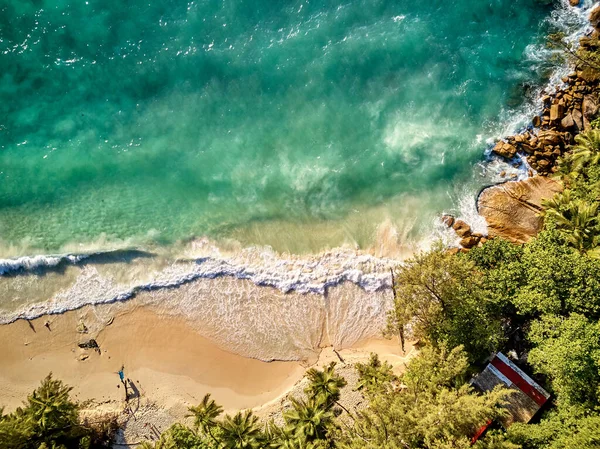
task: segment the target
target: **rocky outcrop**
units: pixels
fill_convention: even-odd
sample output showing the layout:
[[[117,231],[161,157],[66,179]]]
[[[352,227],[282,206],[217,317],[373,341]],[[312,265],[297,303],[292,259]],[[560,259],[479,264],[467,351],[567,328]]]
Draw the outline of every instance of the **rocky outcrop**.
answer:
[[[591,11],[589,19],[592,26],[597,29],[600,25],[600,5],[598,5]]]
[[[478,211],[487,220],[489,237],[501,237],[515,243],[524,243],[537,234],[542,227],[542,219],[539,214],[542,209],[542,201],[551,197],[562,190],[561,184],[547,177],[536,176],[522,181],[505,183],[485,189],[480,195],[478,201]]]
[[[465,222],[464,221],[459,219],[460,220],[455,220],[453,225],[452,227],[458,236],[462,238],[467,237],[471,235],[471,229],[469,225]]]
[[[473,232],[469,224],[460,219],[456,219],[451,215],[446,214],[441,216],[441,222],[449,228],[452,228],[456,234],[460,239],[459,246],[461,247],[452,249],[450,253],[465,252],[476,246],[480,246],[488,240],[483,234]]]
[[[591,121],[595,119],[600,111],[600,78],[594,61],[589,62],[584,58],[578,56],[575,71],[562,79],[563,85],[554,92],[541,98],[543,106],[541,114],[533,117],[531,126],[521,134],[510,136],[496,143],[491,152],[510,160],[519,153],[525,156],[529,165],[542,176],[556,172],[558,158],[564,154],[574,142],[574,136],[589,129]],[[595,30],[592,34],[581,38],[579,44],[582,52],[598,52],[600,48],[600,4],[590,13],[590,21]]]

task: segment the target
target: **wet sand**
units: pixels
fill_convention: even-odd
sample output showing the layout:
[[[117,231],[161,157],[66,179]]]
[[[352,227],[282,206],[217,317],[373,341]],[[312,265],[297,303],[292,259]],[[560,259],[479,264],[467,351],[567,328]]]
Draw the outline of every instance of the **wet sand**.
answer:
[[[24,319],[0,327],[0,405],[5,405],[7,412],[18,406],[49,372],[74,387],[72,394],[81,401],[93,399],[100,403],[122,409],[125,396],[117,371],[124,365],[126,377],[131,380],[142,396],[179,415],[188,406],[199,402],[205,393],[209,393],[227,409],[235,409],[256,407],[272,400],[291,388],[302,376],[305,368],[298,362],[264,362],[227,352],[200,335],[183,319],[160,315],[147,308],[128,304],[105,308],[89,307],[59,315],[46,316],[31,321],[31,326]],[[92,349],[80,349],[77,344],[94,337],[100,347],[100,354]],[[77,332],[82,322],[87,326],[88,333]],[[48,321],[50,330],[44,325]]]

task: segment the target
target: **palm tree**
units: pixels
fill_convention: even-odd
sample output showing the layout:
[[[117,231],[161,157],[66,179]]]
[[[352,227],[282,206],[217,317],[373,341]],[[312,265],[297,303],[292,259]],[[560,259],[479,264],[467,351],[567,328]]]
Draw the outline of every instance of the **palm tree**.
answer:
[[[305,391],[309,398],[314,400],[322,396],[324,404],[330,406],[334,403],[340,407],[350,415],[353,416],[345,407],[338,402],[340,398],[340,390],[348,384],[344,378],[335,373],[336,362],[332,362],[321,371],[311,367],[307,372],[306,375],[311,382]]]
[[[599,252],[595,249],[600,245],[600,218],[598,209],[599,205],[597,202],[591,203],[581,200],[572,198],[570,189],[556,195],[553,198],[543,203],[545,210],[542,215],[554,222],[557,230],[559,231],[567,243],[583,253],[594,256]]]
[[[51,372],[42,382],[40,386],[28,397],[27,401],[26,420],[32,425],[38,428],[40,433],[45,433],[51,430],[60,429],[67,429],[78,424],[78,406],[70,400],[69,395],[72,388],[64,385],[61,380],[53,380]],[[17,414],[24,411],[17,410]]]
[[[233,417],[226,415],[221,425],[222,435],[221,437],[224,449],[252,449],[261,447],[262,433],[258,425],[258,418],[253,415],[251,411],[248,410],[243,413],[239,412]]]
[[[576,144],[572,148],[572,153],[568,158],[571,165],[571,171],[575,177],[580,173],[584,166],[589,165],[597,165],[600,161],[600,130],[596,129],[592,129],[580,134],[575,137]]]
[[[266,426],[265,435],[267,441],[265,446],[270,448],[279,449],[304,449],[303,440],[296,435],[295,429],[288,427],[279,427],[272,421]]]
[[[157,445],[157,444],[147,441],[143,441],[143,442],[137,445],[136,448],[137,449],[155,449]]]
[[[212,433],[212,429],[218,425],[216,418],[223,412],[223,408],[217,404],[214,400],[210,399],[210,394],[206,394],[199,405],[187,409],[192,413],[186,416],[190,416],[194,417],[194,424],[197,429],[201,428],[203,432],[209,435],[218,445],[219,442]]]
[[[307,401],[291,398],[293,409],[285,412],[283,416],[289,429],[293,431],[297,437],[307,442],[325,439],[328,429],[332,425],[334,416],[332,412],[323,401],[322,397],[315,399],[310,399]]]

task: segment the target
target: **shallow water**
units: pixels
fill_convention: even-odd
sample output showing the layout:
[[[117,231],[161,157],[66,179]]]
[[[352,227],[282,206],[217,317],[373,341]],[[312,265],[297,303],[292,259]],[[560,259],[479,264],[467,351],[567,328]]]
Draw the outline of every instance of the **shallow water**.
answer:
[[[42,3],[2,0],[0,20],[0,118],[0,232],[4,256],[51,252],[81,244],[110,248],[116,241],[170,243],[193,236],[234,239],[243,245],[258,243],[297,253],[350,243],[365,248],[373,243],[378,225],[387,217],[411,238],[423,236],[434,213],[457,207],[462,186],[472,181],[473,165],[481,159],[487,137],[494,133],[508,113],[522,106],[524,87],[537,85],[544,76],[545,61],[529,59],[527,49],[540,43],[552,8],[534,0],[515,2],[507,0],[413,1],[356,0],[342,2],[304,1],[99,1],[46,0]]]
[[[185,315],[202,334],[228,350],[265,360],[306,358],[325,343],[341,348],[380,334],[390,300],[390,268],[437,232],[435,217],[444,210],[469,219],[475,230],[486,231],[475,211],[473,199],[482,185],[499,180],[498,172],[518,170],[497,161],[481,164],[490,141],[527,124],[538,105],[535,100],[542,85],[561,74],[543,46],[544,35],[558,27],[572,34],[586,25],[584,11],[536,1],[472,0],[423,2],[371,0],[336,2],[152,1],[47,0],[33,4],[15,0],[0,0],[0,291],[0,323],[97,304],[124,301],[133,297],[163,313]]]

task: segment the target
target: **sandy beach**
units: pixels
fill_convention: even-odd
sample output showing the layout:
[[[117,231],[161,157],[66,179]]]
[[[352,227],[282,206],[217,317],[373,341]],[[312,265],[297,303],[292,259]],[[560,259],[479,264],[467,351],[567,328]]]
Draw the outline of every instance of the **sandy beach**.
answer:
[[[289,361],[265,362],[228,352],[202,336],[183,318],[160,314],[133,301],[102,306],[89,306],[59,315],[44,316],[31,321],[20,320],[0,327],[0,404],[10,411],[17,407],[49,372],[73,387],[72,396],[85,403],[88,410],[132,414],[135,418],[126,429],[122,442],[152,437],[142,425],[148,422],[162,430],[177,420],[184,419],[188,406],[198,403],[207,392],[228,411],[251,408],[264,417],[276,416],[290,393],[301,392],[302,378],[310,362]],[[367,360],[370,352],[376,352],[400,371],[412,350],[403,353],[396,341],[380,340],[366,340],[352,347],[336,352],[330,347],[323,349],[314,364],[318,366],[334,361],[339,363],[340,372],[352,381],[354,363]],[[130,394],[134,397],[126,404],[124,389],[119,380],[118,369],[125,367],[125,375],[130,381]],[[78,344],[93,339],[98,343],[100,350],[79,348]],[[349,397],[350,402],[357,400]]]
[[[111,319],[111,323],[96,331],[99,326],[96,310],[90,307],[59,315],[41,317],[30,322],[20,320],[8,325],[0,326],[0,402],[10,410],[16,407],[39,383],[42,378],[50,372],[74,387],[73,393],[80,401],[91,399],[118,407],[125,398],[117,373],[121,366],[125,366],[125,375],[133,381],[142,394],[166,408],[184,408],[199,401],[205,393],[210,392],[226,409],[251,408],[275,398],[301,378],[304,369],[299,362],[275,362],[267,363],[233,354],[223,350],[199,335],[182,319],[159,315],[146,308],[140,308],[131,303]],[[95,337],[100,347],[100,354],[92,349],[80,349],[77,344]],[[89,333],[80,333],[76,328],[84,322]],[[44,327],[48,321],[50,329]]]

